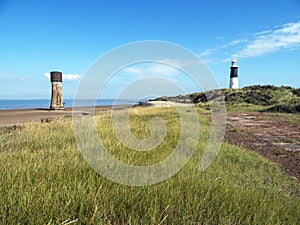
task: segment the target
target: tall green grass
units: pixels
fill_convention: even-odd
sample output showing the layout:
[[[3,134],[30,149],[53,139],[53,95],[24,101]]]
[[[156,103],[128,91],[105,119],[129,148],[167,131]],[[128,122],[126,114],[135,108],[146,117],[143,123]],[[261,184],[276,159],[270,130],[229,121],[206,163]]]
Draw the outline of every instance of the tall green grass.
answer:
[[[224,143],[215,161],[209,168],[202,172],[198,171],[200,161],[208,141],[210,129],[210,120],[200,112],[201,130],[196,152],[187,165],[177,174],[170,179],[155,185],[140,187],[132,187],[114,183],[102,177],[90,168],[81,155],[76,143],[72,129],[71,120],[67,118],[57,120],[49,124],[43,124],[35,123],[25,124],[21,130],[2,132],[0,138],[0,224],[300,224],[300,187],[299,182],[292,180],[281,171],[278,166],[252,152]],[[166,120],[168,131],[165,140],[159,148],[149,152],[141,152],[131,151],[119,143],[113,132],[110,112],[103,112],[96,116],[97,128],[106,148],[116,157],[125,162],[138,165],[147,165],[162,160],[169,155],[178,141],[180,125],[176,111],[171,108],[134,108],[131,114],[129,123],[134,134],[139,137],[144,138],[149,135],[148,122],[154,115]]]

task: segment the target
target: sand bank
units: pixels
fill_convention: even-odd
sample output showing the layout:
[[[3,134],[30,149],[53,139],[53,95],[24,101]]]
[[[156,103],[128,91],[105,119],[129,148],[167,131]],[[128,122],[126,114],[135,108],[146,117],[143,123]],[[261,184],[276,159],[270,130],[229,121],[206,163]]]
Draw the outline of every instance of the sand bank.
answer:
[[[29,109],[7,110],[0,110],[0,126],[7,126],[23,124],[27,122],[39,122],[44,118],[50,118],[48,119],[55,118],[61,116],[73,115],[72,114],[72,108],[67,108],[64,110],[53,110],[45,109],[39,108],[41,109]],[[105,110],[111,110],[113,106],[99,106],[95,107],[95,112],[97,112]],[[118,106],[114,106],[114,108],[122,108],[129,107],[132,105],[122,105]]]

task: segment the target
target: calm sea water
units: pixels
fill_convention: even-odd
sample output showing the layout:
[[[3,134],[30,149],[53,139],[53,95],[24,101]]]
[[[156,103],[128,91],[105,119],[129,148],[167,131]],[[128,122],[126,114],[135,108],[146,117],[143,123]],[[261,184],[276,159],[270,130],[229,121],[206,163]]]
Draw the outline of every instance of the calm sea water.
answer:
[[[42,108],[49,108],[50,106],[50,100],[44,99],[39,99],[37,100],[0,100],[0,110],[17,109]],[[137,102],[133,100],[124,100],[104,99],[98,99],[95,105],[94,101],[90,100],[86,101],[87,100],[77,100],[76,102],[76,106],[90,106],[94,105],[98,106],[119,105],[124,104],[133,104]],[[65,100],[64,100],[66,109],[68,107],[72,107],[73,105],[73,99],[67,99]]]

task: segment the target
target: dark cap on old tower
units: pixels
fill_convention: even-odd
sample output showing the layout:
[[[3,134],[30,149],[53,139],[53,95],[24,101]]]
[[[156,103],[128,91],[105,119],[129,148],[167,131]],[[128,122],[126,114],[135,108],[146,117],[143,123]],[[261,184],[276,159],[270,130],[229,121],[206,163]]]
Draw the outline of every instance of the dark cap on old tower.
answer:
[[[55,71],[51,71],[53,72],[50,72],[51,80],[51,82],[62,82],[62,72]]]

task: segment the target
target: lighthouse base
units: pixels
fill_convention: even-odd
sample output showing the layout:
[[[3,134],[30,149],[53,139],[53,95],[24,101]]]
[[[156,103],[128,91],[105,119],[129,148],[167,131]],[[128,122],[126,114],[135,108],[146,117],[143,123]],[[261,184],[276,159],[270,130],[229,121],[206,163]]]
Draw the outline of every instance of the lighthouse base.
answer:
[[[229,88],[236,89],[238,89],[239,88],[238,77],[232,77],[234,78],[230,78],[230,81]]]

